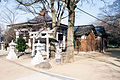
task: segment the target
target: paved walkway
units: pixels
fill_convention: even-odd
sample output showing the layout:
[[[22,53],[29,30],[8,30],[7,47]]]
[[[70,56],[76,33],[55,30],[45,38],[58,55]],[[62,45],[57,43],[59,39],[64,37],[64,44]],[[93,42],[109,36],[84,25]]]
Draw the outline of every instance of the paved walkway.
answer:
[[[0,80],[77,80],[79,79],[75,79],[68,77],[55,74],[42,71],[39,71],[29,67],[23,65],[15,62],[14,61],[6,60],[5,57],[0,57]]]

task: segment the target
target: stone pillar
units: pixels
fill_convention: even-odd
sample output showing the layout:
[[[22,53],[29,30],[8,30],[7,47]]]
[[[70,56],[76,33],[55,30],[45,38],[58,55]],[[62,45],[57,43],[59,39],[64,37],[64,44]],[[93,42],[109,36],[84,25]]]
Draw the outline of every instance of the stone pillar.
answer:
[[[59,59],[60,61],[61,57],[61,54],[60,54],[62,51],[59,47],[58,43],[56,46],[56,50],[55,59]]]
[[[5,58],[10,59],[17,59],[17,58],[16,54],[14,50],[16,45],[13,41],[12,39],[12,42],[10,44],[10,50],[7,57]]]
[[[19,37],[19,32],[20,31],[16,30],[16,42]]]
[[[33,41],[32,50],[32,56],[35,56],[35,45],[34,47],[35,41],[35,37],[33,37]]]
[[[45,35],[47,35],[46,40],[46,46],[47,56],[47,60],[49,57],[49,40],[48,33]]]
[[[64,34],[63,36],[63,49],[65,49],[65,38],[66,38]]]
[[[28,39],[28,44],[30,48],[31,46],[31,41],[32,40]]]

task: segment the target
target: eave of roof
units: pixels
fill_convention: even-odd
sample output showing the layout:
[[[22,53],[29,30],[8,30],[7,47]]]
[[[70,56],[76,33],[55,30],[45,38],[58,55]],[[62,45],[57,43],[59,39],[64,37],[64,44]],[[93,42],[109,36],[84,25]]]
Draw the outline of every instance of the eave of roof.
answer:
[[[94,34],[96,34],[95,30],[93,25],[83,25],[79,26],[75,26],[75,28],[74,35],[77,36],[87,35],[91,32],[93,31],[91,30],[94,30]]]
[[[8,25],[6,26],[11,27],[17,27],[30,26],[35,26],[43,24],[43,23],[32,24],[28,22],[23,22],[25,23],[21,23]],[[53,23],[51,22],[45,22],[48,24]]]
[[[48,23],[52,23],[52,18],[47,14],[45,14],[45,17],[41,15],[37,16],[34,18],[30,20],[29,20],[26,22],[15,24],[11,24],[6,26],[11,27],[16,26],[14,27],[22,26],[20,27],[24,26],[28,25],[26,26],[33,25],[39,25],[44,23],[44,22]],[[45,19],[45,20],[44,21],[44,19]]]

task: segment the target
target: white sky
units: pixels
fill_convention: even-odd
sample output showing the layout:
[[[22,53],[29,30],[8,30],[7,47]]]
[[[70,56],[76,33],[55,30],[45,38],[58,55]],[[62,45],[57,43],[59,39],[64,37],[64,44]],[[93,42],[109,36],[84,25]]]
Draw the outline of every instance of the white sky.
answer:
[[[97,17],[99,13],[101,13],[100,9],[99,8],[103,7],[105,4],[99,0],[92,0],[94,1],[93,5],[91,2],[90,4],[86,3],[84,3],[81,7],[79,2],[78,7],[87,12]],[[97,19],[95,19],[92,17],[91,17],[84,13],[76,9],[76,12],[75,25],[87,25],[92,23]],[[3,0],[1,0],[2,2],[0,4],[0,12],[1,14],[3,10],[4,12],[4,6],[7,6],[9,9],[14,10],[15,5],[16,7],[16,2],[13,0],[8,0],[9,3],[7,5],[5,1],[4,3]],[[22,14],[23,12],[19,10],[19,12],[21,15],[19,15],[19,17],[16,22],[17,23],[19,23],[27,21],[28,19],[32,19],[34,16],[30,13],[31,14],[26,14],[22,15]],[[67,18],[61,21],[63,22],[61,23],[68,24]],[[115,0],[107,0],[107,2],[111,2],[111,3]]]

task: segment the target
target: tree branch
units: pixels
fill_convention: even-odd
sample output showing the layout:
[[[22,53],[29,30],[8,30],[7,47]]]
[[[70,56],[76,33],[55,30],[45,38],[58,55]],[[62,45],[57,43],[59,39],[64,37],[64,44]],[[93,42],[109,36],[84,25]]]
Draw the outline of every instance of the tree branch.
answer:
[[[28,3],[23,3],[22,1],[16,0],[16,1],[25,6],[29,6],[40,1],[43,1],[41,0],[35,0],[34,2]]]

